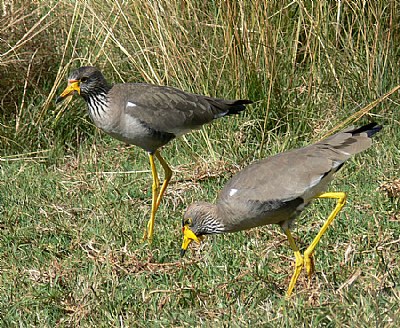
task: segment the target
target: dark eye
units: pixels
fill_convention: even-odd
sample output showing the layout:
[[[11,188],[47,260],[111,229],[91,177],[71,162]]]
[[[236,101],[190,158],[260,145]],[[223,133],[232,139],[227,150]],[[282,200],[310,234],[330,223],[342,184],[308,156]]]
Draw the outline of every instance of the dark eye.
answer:
[[[183,223],[184,227],[186,225],[191,225],[192,223],[192,219],[190,218],[186,218]]]
[[[86,77],[82,77],[80,81],[83,82],[85,82],[89,79]]]

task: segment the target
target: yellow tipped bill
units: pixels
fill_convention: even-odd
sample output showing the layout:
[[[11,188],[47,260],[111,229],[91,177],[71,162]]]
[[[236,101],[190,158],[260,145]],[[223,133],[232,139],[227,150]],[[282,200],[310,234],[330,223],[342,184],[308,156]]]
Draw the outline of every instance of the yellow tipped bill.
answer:
[[[75,93],[75,92],[79,92],[77,93],[80,94],[80,88],[79,81],[75,80],[70,80],[68,81],[68,85],[66,88],[58,98],[57,96],[56,103],[58,103],[67,97]]]
[[[193,232],[188,226],[189,225],[185,225],[182,229],[184,236],[184,237],[181,250],[181,257],[183,257],[189,245],[192,241],[199,243],[201,242],[201,238],[197,237]]]

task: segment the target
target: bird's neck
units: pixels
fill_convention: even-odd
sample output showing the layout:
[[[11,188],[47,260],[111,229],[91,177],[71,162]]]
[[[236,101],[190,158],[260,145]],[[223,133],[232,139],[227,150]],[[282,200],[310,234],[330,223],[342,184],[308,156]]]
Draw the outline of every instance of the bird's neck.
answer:
[[[108,84],[106,80],[101,76],[98,80],[96,84],[91,86],[84,92],[81,93],[81,95],[87,103],[90,116],[95,121],[104,119],[109,116],[108,109],[109,111],[109,91],[111,90],[112,86]]]
[[[88,107],[89,114],[94,121],[96,121],[101,120],[105,118],[109,115],[108,111],[110,110],[109,108],[109,104],[108,91],[103,90],[103,91],[98,92],[89,94],[84,97],[87,103]]]
[[[224,233],[225,231],[225,227],[223,223],[223,216],[220,215],[218,207],[214,204],[207,203],[207,207],[203,205],[202,212],[203,212],[201,216],[202,216],[203,224],[201,224],[202,228],[201,234],[217,234]]]

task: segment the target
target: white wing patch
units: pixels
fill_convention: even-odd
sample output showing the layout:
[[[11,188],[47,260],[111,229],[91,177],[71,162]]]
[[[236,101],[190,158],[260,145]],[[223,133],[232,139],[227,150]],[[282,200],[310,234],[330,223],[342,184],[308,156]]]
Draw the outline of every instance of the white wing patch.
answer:
[[[229,193],[229,196],[232,196],[237,193],[238,190],[233,188],[232,188]]]
[[[128,101],[126,105],[126,107],[136,107],[137,105],[135,103]]]

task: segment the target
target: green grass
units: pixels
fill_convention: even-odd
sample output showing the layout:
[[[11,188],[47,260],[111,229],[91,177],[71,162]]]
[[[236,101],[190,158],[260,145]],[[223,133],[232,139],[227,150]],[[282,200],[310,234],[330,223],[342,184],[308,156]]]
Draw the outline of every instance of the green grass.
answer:
[[[216,194],[230,174],[218,162],[210,163],[209,173],[222,173],[215,178],[196,179],[193,173],[202,162],[193,163],[193,155],[188,152],[177,157],[172,156],[175,147],[185,147],[184,141],[176,141],[165,149],[164,153],[174,164],[176,173],[157,216],[155,240],[151,246],[140,241],[150,210],[150,173],[123,173],[148,168],[146,153],[134,148],[118,148],[118,143],[107,138],[88,147],[83,147],[74,155],[63,159],[56,165],[30,161],[5,162],[2,167],[1,194],[1,208],[0,264],[2,273],[0,286],[2,322],[12,326],[19,322],[36,326],[73,325],[90,326],[136,326],[223,324],[230,321],[234,326],[259,325],[282,326],[305,325],[351,326],[351,318],[357,317],[359,325],[394,327],[399,321],[398,258],[399,254],[398,199],[389,199],[385,192],[377,190],[381,183],[398,174],[398,156],[393,164],[400,129],[388,127],[377,136],[371,149],[349,161],[329,190],[345,190],[349,196],[347,205],[322,240],[316,251],[317,272],[309,286],[303,274],[290,301],[285,301],[284,296],[293,266],[293,255],[279,227],[270,226],[230,235],[209,237],[200,248],[194,247],[183,260],[179,258],[181,239],[180,222],[185,206],[195,199],[214,200]],[[333,206],[332,202],[320,200],[311,206],[298,221],[295,231],[303,250],[311,240]]]
[[[293,256],[284,234],[274,225],[233,234],[209,237],[201,246],[193,245],[183,260],[179,256],[181,241],[181,219],[187,205],[196,200],[214,201],[220,189],[236,171],[255,160],[316,141],[342,122],[365,106],[400,84],[398,2],[324,2],[251,1],[246,2],[188,1],[123,2],[103,0],[80,2],[57,1],[35,2],[28,7],[3,1],[0,29],[0,110],[0,322],[3,327],[143,327],[172,326],[355,327],[396,327],[400,325],[399,213],[400,117],[398,91],[368,111],[356,126],[374,119],[384,126],[370,149],[348,161],[330,186],[330,191],[345,191],[348,195],[347,204],[322,239],[316,251],[316,274],[309,283],[303,272],[290,301],[284,297],[293,268]],[[144,81],[179,87],[189,91],[229,98],[248,98],[257,101],[239,116],[225,118],[167,145],[161,152],[174,169],[174,176],[157,215],[154,242],[150,245],[141,241],[151,208],[151,179],[147,154],[137,147],[128,147],[97,130],[86,115],[83,101],[77,98],[56,108],[53,99],[65,86],[67,74],[72,68],[92,63],[102,69],[110,82]],[[297,222],[294,233],[303,251],[310,243],[334,205],[333,201],[319,200],[309,206]],[[396,192],[391,196],[383,186]]]

